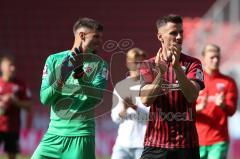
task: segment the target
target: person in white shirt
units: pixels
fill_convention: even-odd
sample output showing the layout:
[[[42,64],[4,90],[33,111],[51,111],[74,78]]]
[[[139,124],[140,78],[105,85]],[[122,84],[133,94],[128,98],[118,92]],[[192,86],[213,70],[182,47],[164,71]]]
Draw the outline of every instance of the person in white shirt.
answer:
[[[146,58],[146,54],[142,50],[138,48],[133,48],[127,52],[126,59],[127,67],[129,70],[129,76],[125,79],[117,83],[114,89],[113,104],[113,108],[111,114],[112,119],[115,123],[119,124],[118,133],[115,144],[113,148],[113,151],[111,159],[139,159],[142,153],[143,149],[143,145],[146,128],[146,123],[148,119],[149,111],[149,107],[144,106],[141,102],[139,95],[140,85],[140,76],[139,71],[140,63]]]

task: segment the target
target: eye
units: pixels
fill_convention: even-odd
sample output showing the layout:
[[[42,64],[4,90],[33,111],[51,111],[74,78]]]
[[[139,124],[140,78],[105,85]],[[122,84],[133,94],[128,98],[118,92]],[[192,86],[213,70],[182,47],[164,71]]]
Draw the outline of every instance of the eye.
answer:
[[[172,34],[170,35],[177,36],[178,32],[177,31],[173,31],[169,33]]]

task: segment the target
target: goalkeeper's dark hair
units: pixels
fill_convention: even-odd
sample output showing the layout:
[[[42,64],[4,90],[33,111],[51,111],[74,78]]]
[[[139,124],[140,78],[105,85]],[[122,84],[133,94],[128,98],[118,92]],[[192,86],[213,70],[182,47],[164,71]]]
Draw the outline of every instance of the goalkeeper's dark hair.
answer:
[[[100,23],[93,19],[85,17],[86,18],[79,18],[75,23],[73,27],[73,33],[75,34],[78,29],[83,27],[91,29],[95,31],[101,32],[103,31],[103,27]]]

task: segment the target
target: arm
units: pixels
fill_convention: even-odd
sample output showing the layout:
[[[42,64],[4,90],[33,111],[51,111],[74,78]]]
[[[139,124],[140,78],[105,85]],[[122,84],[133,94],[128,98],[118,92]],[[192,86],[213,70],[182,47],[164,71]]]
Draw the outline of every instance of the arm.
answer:
[[[55,100],[60,96],[61,96],[61,88],[56,79],[55,75],[55,71],[53,67],[53,60],[55,60],[51,57],[53,56],[49,56],[46,61],[43,72],[42,81],[40,92],[40,100],[43,105],[52,105]]]
[[[22,100],[15,97],[12,99],[13,104],[18,107],[22,108],[29,111],[31,110],[33,104],[31,100]]]
[[[149,115],[149,110],[150,108],[142,103],[141,98],[140,97],[136,97],[136,104],[137,106],[135,110],[136,110],[137,114]]]
[[[204,109],[207,104],[208,99],[208,95],[206,89],[205,91],[206,87],[205,89],[199,92],[199,95],[196,102],[196,112],[199,113]]]
[[[140,97],[136,97],[136,105],[135,107],[131,107],[137,112],[133,114],[134,113],[131,113],[127,114],[127,118],[131,119],[131,116],[135,117],[132,119],[137,120],[140,122],[143,121],[147,121],[149,117],[149,113],[150,107],[146,107],[141,101]]]
[[[126,113],[126,109],[124,109],[124,105],[123,100],[119,95],[116,90],[117,89],[114,89],[113,94],[113,99],[112,97],[113,104],[113,108],[111,112],[111,117],[113,121],[114,122],[118,124],[122,123],[124,120],[125,119],[121,118],[125,116],[127,112]]]
[[[170,49],[172,53],[172,62],[171,62],[177,78],[179,83],[180,88],[184,96],[187,100],[190,104],[191,103],[195,102],[198,96],[200,90],[204,88],[203,79],[203,73],[201,65],[201,62],[198,60],[194,60],[190,66],[186,75],[185,74],[181,67],[179,62],[181,54],[181,49],[177,44],[173,44],[173,45]]]
[[[198,96],[200,89],[201,89],[199,84],[196,81],[188,79],[183,71],[180,66],[179,64],[178,66],[174,67],[174,68],[176,75],[177,78],[180,86],[180,88],[184,96],[187,100],[190,104],[191,103],[195,102]]]
[[[162,62],[161,53],[162,49],[160,48],[158,52],[155,60],[156,68],[158,69],[158,73],[154,80],[151,79],[151,77],[148,77],[149,72],[143,73],[145,72],[141,72],[142,71],[140,68],[141,75],[141,82],[143,81],[149,83],[151,84],[147,84],[140,89],[140,95],[141,101],[144,105],[148,106],[152,105],[155,100],[159,95],[159,94],[161,91],[161,86],[164,78],[164,74],[166,70],[166,66],[165,63]],[[153,69],[151,68],[146,68],[149,69]],[[144,67],[146,67],[145,64]],[[143,80],[142,78],[143,76]]]
[[[231,116],[235,113],[237,108],[237,104],[238,94],[237,87],[236,83],[232,80],[228,82],[230,83],[229,84],[227,90],[227,91],[224,98],[219,97],[224,100],[220,100],[223,101],[215,104],[217,105],[223,109],[225,113],[229,116]]]
[[[26,98],[20,99],[22,98],[17,97],[13,94],[4,94],[6,95],[2,95],[1,98],[1,107],[5,108],[7,105],[8,107],[8,103],[12,103],[10,104],[13,105],[16,107],[22,108],[29,111],[31,110],[32,104],[31,100]]]
[[[5,94],[1,96],[0,97],[0,101],[6,106],[10,104],[7,103],[11,103],[10,105],[14,105],[12,106],[22,108],[28,111],[30,111],[32,107],[31,94],[30,92],[26,87],[24,83],[18,83],[18,88],[16,92],[12,93]]]
[[[163,81],[163,75],[160,73],[159,73],[151,84],[148,84],[141,88],[140,91],[141,102],[145,105],[148,106],[152,105],[155,100],[158,96],[161,90],[161,85]]]
[[[145,121],[145,119],[146,121],[149,113],[149,108],[145,107],[141,102],[140,98],[138,96],[136,100],[136,105],[133,104],[130,98],[125,98],[125,100],[122,99],[117,92],[115,88],[114,90],[113,103],[114,108],[112,110],[111,116],[113,121],[118,124],[123,122],[126,119],[130,119],[134,120],[135,119],[137,120],[139,116],[141,117],[140,119]],[[132,112],[132,113],[127,112],[128,108],[130,108],[131,107],[135,112],[136,110],[136,113]],[[134,115],[134,119],[133,117]]]

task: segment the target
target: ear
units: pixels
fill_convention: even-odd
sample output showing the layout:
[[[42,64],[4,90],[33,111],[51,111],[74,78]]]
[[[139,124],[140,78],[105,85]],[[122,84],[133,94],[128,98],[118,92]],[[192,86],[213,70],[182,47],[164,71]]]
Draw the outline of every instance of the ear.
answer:
[[[85,33],[83,32],[79,32],[79,36],[81,40],[85,40]]]
[[[162,36],[162,35],[159,31],[157,35],[158,40],[162,43],[164,42]]]

